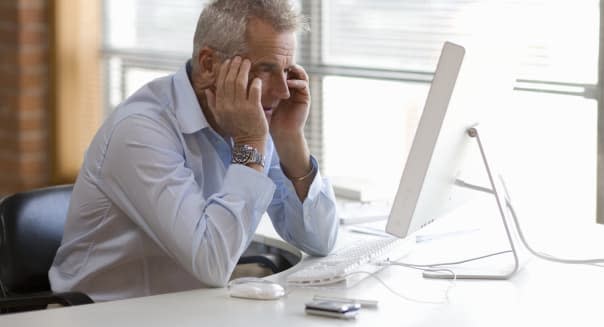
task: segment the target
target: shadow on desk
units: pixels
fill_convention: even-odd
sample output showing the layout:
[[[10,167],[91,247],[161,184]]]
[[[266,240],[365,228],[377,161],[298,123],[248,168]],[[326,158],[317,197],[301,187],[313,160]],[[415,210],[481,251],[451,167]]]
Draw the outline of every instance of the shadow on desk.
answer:
[[[239,260],[236,268],[231,276],[231,279],[242,277],[263,277],[278,273],[287,270],[301,261],[302,257],[298,254],[293,253],[284,249],[257,241],[253,241],[243,254]]]

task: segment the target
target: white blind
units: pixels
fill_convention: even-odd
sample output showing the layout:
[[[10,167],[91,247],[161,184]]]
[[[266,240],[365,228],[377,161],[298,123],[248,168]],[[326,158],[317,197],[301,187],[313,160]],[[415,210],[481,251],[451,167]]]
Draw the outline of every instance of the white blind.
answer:
[[[105,27],[104,44],[107,49],[128,50],[145,53],[149,56],[153,56],[157,53],[170,53],[182,56],[191,56],[193,37],[199,14],[207,1],[201,0],[105,0],[104,4],[105,14]]]
[[[302,8],[321,7],[317,12],[307,12],[313,24],[320,25],[320,46],[312,46],[314,60],[306,53],[299,58],[302,63],[325,66],[338,66],[424,72],[432,72],[443,41],[483,32],[483,27],[497,21],[498,36],[524,37],[526,55],[523,59],[522,79],[568,83],[595,84],[597,80],[599,0],[587,0],[566,1],[558,0],[404,0],[333,0],[327,1],[303,0]],[[191,54],[193,33],[198,15],[207,1],[201,0],[104,0],[104,47],[106,52],[133,52],[148,58],[159,58],[163,54],[185,59]],[[503,18],[499,8],[507,8]]]
[[[382,138],[397,137],[403,146],[409,144],[436,61],[443,41],[477,37],[505,41],[523,48],[522,73],[519,77],[533,89],[569,86],[577,90],[575,94],[589,93],[583,90],[596,84],[598,67],[599,0],[367,0],[300,0],[299,4],[306,15],[310,17],[312,32],[299,37],[298,61],[310,71],[313,102],[306,133],[312,151],[328,173],[348,172],[371,177],[374,167],[367,161],[355,167],[342,157],[350,143],[351,135],[377,135]],[[190,56],[196,20],[206,1],[198,0],[104,0],[104,53],[107,60],[107,103],[112,107],[149,79],[173,71]],[[400,167],[400,158],[382,158],[393,167]],[[403,131],[392,131],[394,127],[401,118],[405,120]],[[359,126],[342,124],[352,114]],[[384,175],[397,176],[398,172],[390,172],[382,169]],[[397,152],[374,148],[376,153]],[[414,82],[423,81],[421,88]],[[396,124],[391,126],[381,122]]]
[[[595,83],[597,79],[599,0],[562,1],[558,0],[404,0],[331,0],[322,2],[323,36],[323,64],[332,65],[432,72],[443,42],[492,32],[494,37],[508,38],[500,41],[523,43],[524,51],[522,74],[519,78],[538,80],[583,83]]]

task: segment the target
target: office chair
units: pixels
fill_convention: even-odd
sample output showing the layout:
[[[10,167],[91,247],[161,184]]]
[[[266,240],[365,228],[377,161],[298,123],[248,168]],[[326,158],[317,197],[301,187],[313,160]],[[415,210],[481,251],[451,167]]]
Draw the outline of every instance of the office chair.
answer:
[[[60,304],[65,306],[94,303],[86,294],[76,292],[52,293],[48,277],[48,273],[62,238],[63,230],[73,185],[63,185],[43,188],[11,195],[3,198],[0,204],[0,313],[26,311],[46,308],[47,304]]]

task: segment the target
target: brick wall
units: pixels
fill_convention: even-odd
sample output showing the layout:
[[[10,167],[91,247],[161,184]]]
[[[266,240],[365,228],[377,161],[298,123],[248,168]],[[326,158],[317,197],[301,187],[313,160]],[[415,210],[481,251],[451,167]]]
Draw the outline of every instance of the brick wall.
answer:
[[[0,0],[0,196],[22,190],[48,185],[50,180],[50,137],[49,82],[49,9],[48,0]]]

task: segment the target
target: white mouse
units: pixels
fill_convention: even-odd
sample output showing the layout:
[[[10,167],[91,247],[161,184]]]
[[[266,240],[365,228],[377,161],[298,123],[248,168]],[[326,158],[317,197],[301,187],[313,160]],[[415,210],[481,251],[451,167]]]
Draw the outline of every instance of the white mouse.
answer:
[[[242,277],[230,281],[227,286],[231,297],[265,300],[272,300],[277,299],[285,295],[285,290],[281,285],[264,279],[253,277]]]

